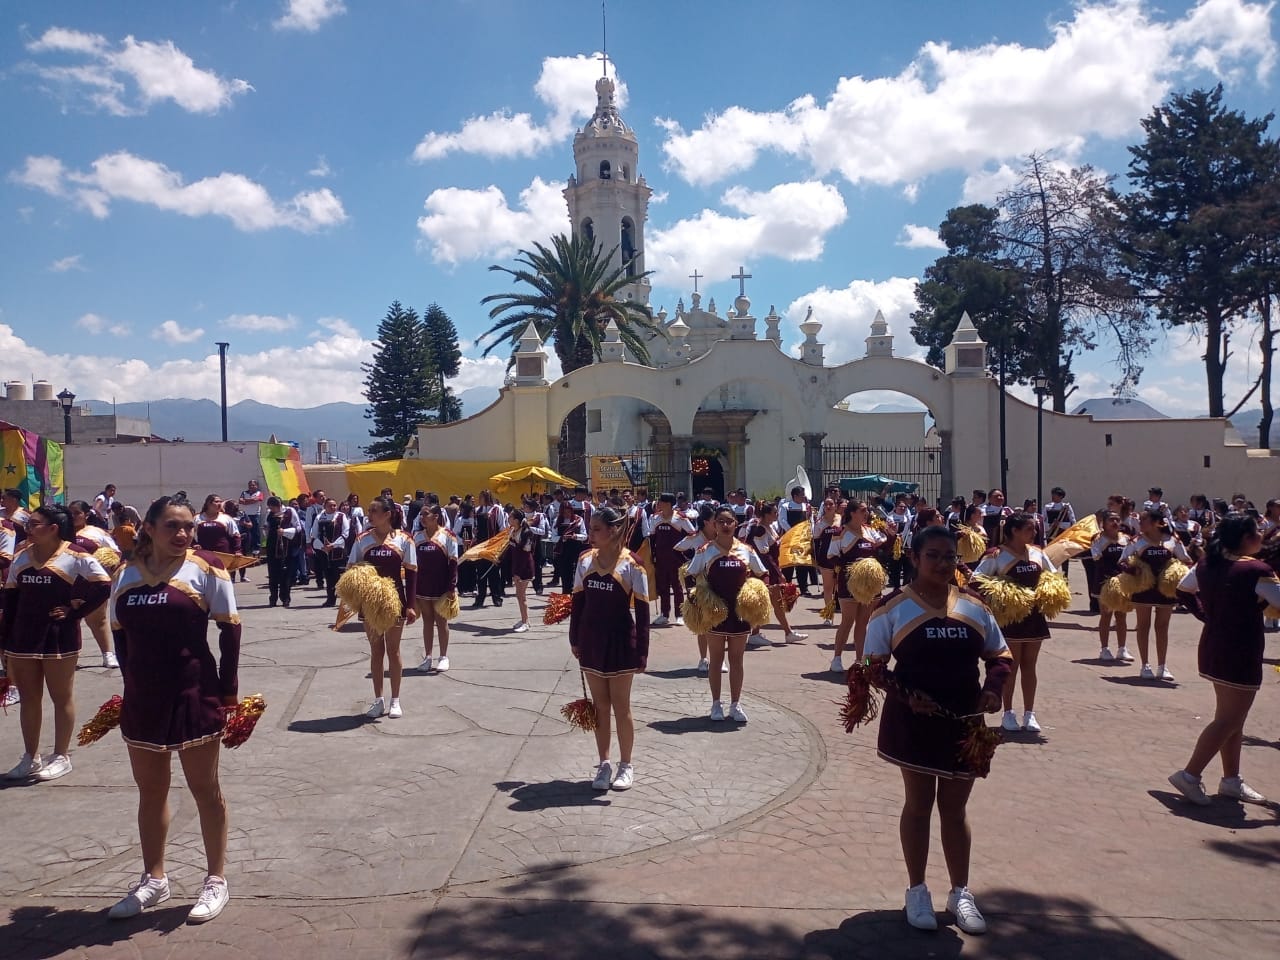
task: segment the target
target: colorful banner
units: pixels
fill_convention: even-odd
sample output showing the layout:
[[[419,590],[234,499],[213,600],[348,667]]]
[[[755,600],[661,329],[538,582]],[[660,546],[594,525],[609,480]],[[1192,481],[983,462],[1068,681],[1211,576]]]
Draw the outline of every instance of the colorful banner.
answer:
[[[34,509],[46,503],[63,503],[65,499],[65,484],[62,447],[56,443],[0,420],[0,488],[15,488],[28,509]]]
[[[259,459],[265,483],[265,488],[269,494],[287,499],[294,498],[303,493],[310,493],[310,488],[302,464],[298,449],[288,444],[262,442],[258,444]]]

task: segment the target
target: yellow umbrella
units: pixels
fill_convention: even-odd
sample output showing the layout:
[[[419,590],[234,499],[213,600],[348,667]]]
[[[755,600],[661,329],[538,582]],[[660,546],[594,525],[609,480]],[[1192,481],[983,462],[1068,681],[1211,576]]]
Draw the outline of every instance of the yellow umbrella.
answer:
[[[530,482],[530,489],[538,483],[561,486],[572,488],[578,486],[577,481],[567,477],[548,467],[537,465],[532,465],[518,468],[514,470],[497,474],[489,478],[489,482],[501,493],[509,484],[526,481]]]

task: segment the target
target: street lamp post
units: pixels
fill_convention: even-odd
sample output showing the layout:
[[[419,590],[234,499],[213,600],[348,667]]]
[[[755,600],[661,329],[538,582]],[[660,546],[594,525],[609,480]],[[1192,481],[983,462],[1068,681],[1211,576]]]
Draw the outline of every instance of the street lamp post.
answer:
[[[1037,507],[1041,512],[1044,508],[1043,491],[1043,408],[1045,399],[1048,393],[1048,379],[1043,375],[1037,375],[1034,379],[1034,390],[1037,400],[1037,468],[1036,479]]]
[[[64,418],[64,445],[68,445],[72,443],[71,413],[75,399],[75,394],[65,387],[56,397],[62,406]]]
[[[229,342],[215,342],[219,350],[220,368],[221,406],[221,434],[222,442],[228,442],[228,419],[227,396],[226,359]]]

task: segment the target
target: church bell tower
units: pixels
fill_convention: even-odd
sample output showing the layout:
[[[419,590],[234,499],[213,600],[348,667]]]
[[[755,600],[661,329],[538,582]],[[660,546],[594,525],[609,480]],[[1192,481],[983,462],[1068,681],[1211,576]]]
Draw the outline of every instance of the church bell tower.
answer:
[[[605,59],[605,73],[596,81],[597,103],[593,116],[575,135],[573,147],[575,170],[564,191],[573,233],[591,240],[606,251],[616,249],[612,262],[638,279],[624,288],[626,297],[645,305],[649,302],[650,284],[640,277],[645,271],[644,234],[648,202],[652,192],[638,172],[638,143],[635,133],[622,119],[617,108],[614,82],[609,78]]]

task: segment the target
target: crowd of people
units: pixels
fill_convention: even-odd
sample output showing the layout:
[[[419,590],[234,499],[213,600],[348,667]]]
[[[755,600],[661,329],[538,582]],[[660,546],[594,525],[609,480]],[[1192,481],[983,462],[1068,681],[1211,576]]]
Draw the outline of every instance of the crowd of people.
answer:
[[[946,906],[966,932],[982,932],[986,924],[968,887],[969,833],[965,810],[976,772],[956,757],[957,723],[1002,710],[1001,728],[1036,734],[1037,659],[1054,615],[1040,600],[1001,619],[993,582],[1030,596],[1059,571],[1050,544],[1065,536],[1083,562],[1104,663],[1139,663],[1140,678],[1172,684],[1167,658],[1170,617],[1179,604],[1203,620],[1198,672],[1214,684],[1217,708],[1186,764],[1168,780],[1192,804],[1210,803],[1200,776],[1215,754],[1224,768],[1218,794],[1246,802],[1264,802],[1239,772],[1242,728],[1261,681],[1266,607],[1280,608],[1280,497],[1258,511],[1244,496],[1169,506],[1156,486],[1141,505],[1119,494],[1098,511],[1079,516],[1058,486],[1043,507],[1031,500],[1015,511],[998,488],[956,498],[942,511],[910,493],[880,492],[863,500],[830,486],[816,503],[802,485],[774,501],[751,501],[743,489],[716,496],[561,489],[503,504],[490,491],[444,498],[425,490],[399,499],[387,488],[365,507],[355,493],[339,500],[319,491],[284,499],[250,481],[238,497],[206,496],[197,508],[183,492],[153,501],[143,515],[118,501],[110,484],[93,500],[27,509],[18,490],[3,490],[0,529],[0,647],[6,679],[5,706],[19,704],[24,753],[6,779],[43,782],[71,774],[75,666],[82,653],[80,621],[88,626],[104,668],[121,670],[124,701],[120,725],[138,788],[143,873],[109,915],[129,917],[170,897],[164,864],[171,754],[177,753],[200,815],[209,872],[190,920],[212,920],[226,905],[226,809],[218,784],[218,752],[226,708],[236,703],[240,631],[234,584],[249,580],[248,556],[266,566],[268,607],[292,607],[297,589],[315,583],[323,607],[335,607],[344,570],[366,564],[393,587],[398,607],[389,624],[366,621],[373,695],[367,718],[402,718],[403,630],[421,620],[424,655],[418,671],[448,672],[450,624],[469,595],[472,609],[516,599],[515,634],[530,630],[529,594],[555,588],[569,595],[568,637],[592,705],[598,755],[593,790],[626,790],[636,783],[631,695],[634,676],[647,670],[652,629],[692,625],[699,675],[708,678],[710,722],[744,724],[745,651],[771,642],[760,631],[771,610],[787,645],[804,641],[786,615],[798,596],[821,597],[823,626],[833,628],[831,671],[844,675],[850,646],[853,668],[893,668],[879,729],[879,756],[901,768],[905,795],[901,835],[909,882],[905,914],[914,927],[937,926],[924,878],[933,805],[938,807],[951,890]],[[1108,600],[1107,583],[1140,565],[1154,577],[1117,604]],[[44,691],[53,708],[53,754],[40,754]],[[1128,611],[1133,611],[1137,660],[1128,652]],[[217,655],[207,639],[210,621],[217,626]],[[1176,592],[1159,582],[1177,569]]]

